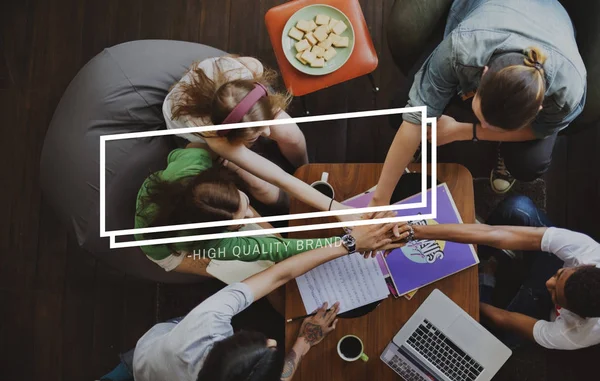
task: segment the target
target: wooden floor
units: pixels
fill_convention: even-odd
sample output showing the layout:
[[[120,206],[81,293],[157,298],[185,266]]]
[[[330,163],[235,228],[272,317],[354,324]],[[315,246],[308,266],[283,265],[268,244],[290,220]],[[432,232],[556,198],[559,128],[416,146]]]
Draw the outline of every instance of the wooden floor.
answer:
[[[265,12],[283,0],[5,0],[1,6],[0,108],[1,118],[0,159],[5,168],[0,189],[0,381],[33,380],[91,380],[102,375],[116,363],[118,353],[133,346],[138,338],[156,321],[181,314],[220,286],[214,283],[199,287],[158,285],[132,279],[98,262],[80,249],[44,202],[39,187],[39,159],[46,129],[63,91],[79,69],[104,48],[121,42],[139,39],[173,39],[200,42],[233,53],[256,56],[272,67],[277,67],[263,22]],[[557,224],[582,231],[600,240],[600,221],[596,216],[600,208],[600,150],[600,132],[593,130],[559,140],[552,169],[547,177],[549,213]],[[308,97],[308,105],[315,113],[353,111],[387,107],[392,94],[404,81],[387,51],[384,27],[393,0],[360,0],[380,59],[380,66],[374,74],[382,90],[376,98],[372,95],[368,81],[364,77]],[[351,148],[362,143],[349,137],[347,161],[372,161]],[[267,318],[244,320],[273,327],[279,322],[268,310]],[[389,136],[382,136],[373,148],[389,145]],[[328,153],[311,152],[311,156],[326,162]],[[384,150],[377,158],[383,160]],[[295,115],[300,111],[295,103]]]

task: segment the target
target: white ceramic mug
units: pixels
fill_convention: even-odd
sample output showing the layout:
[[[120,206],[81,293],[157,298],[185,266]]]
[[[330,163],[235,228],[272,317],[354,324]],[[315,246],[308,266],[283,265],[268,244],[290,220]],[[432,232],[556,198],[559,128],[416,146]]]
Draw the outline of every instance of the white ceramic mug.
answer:
[[[335,198],[335,192],[333,187],[326,181],[328,181],[329,173],[327,172],[323,172],[320,180],[316,181],[311,184],[311,188],[312,187],[318,190],[322,193],[331,198]],[[318,188],[320,187],[327,188],[327,189],[330,193],[328,194]]]
[[[361,339],[354,335],[346,335],[340,339],[337,345],[337,352],[338,354],[344,361],[351,362],[355,361],[359,359],[365,362],[369,361],[369,357],[364,353],[364,345]],[[341,345],[344,340],[349,338],[353,338],[357,340],[360,344],[360,353],[353,357],[352,358],[348,357],[342,353],[341,349]]]

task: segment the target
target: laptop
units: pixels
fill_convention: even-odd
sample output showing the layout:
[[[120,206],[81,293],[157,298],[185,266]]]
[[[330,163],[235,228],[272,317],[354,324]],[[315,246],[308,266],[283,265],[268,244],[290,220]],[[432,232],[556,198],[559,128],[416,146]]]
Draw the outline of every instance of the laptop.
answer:
[[[482,381],[491,379],[512,354],[511,350],[501,342],[444,294],[436,288],[392,340],[385,349],[380,358],[397,373],[407,381]]]

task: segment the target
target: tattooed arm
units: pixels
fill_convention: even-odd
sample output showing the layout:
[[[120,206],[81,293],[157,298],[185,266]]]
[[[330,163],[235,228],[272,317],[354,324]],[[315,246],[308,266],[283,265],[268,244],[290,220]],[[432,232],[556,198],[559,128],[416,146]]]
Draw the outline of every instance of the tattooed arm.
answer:
[[[315,315],[305,319],[302,324],[297,340],[291,350],[285,358],[283,372],[281,376],[281,381],[287,381],[291,380],[301,360],[306,354],[311,347],[321,342],[328,334],[334,330],[338,320],[336,318],[339,307],[339,302],[334,304],[330,310],[327,309],[327,303],[325,303],[317,310]]]
[[[310,349],[310,345],[305,341],[298,338],[295,343],[290,352],[286,356],[284,362],[284,366],[283,371],[281,377],[281,381],[287,381],[291,380],[301,360],[308,351]]]

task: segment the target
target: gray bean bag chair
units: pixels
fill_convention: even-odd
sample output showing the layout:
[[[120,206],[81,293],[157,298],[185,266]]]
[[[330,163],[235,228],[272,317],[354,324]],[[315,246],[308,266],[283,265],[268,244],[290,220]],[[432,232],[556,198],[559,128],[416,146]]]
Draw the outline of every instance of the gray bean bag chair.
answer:
[[[69,85],[57,107],[47,133],[41,157],[41,184],[45,200],[50,203],[61,218],[73,231],[79,244],[99,259],[128,274],[158,282],[181,283],[202,281],[202,277],[166,272],[149,260],[138,247],[123,249],[109,249],[109,239],[99,237],[99,137],[103,135],[165,129],[161,108],[170,87],[179,79],[194,61],[224,55],[224,52],[204,45],[186,42],[159,40],[143,40],[124,43],[104,50],[83,67]],[[122,140],[106,143],[106,226],[108,231],[133,228],[136,196],[141,184],[149,174],[165,167],[167,154],[177,146],[174,136]],[[133,237],[122,237],[130,242]]]

